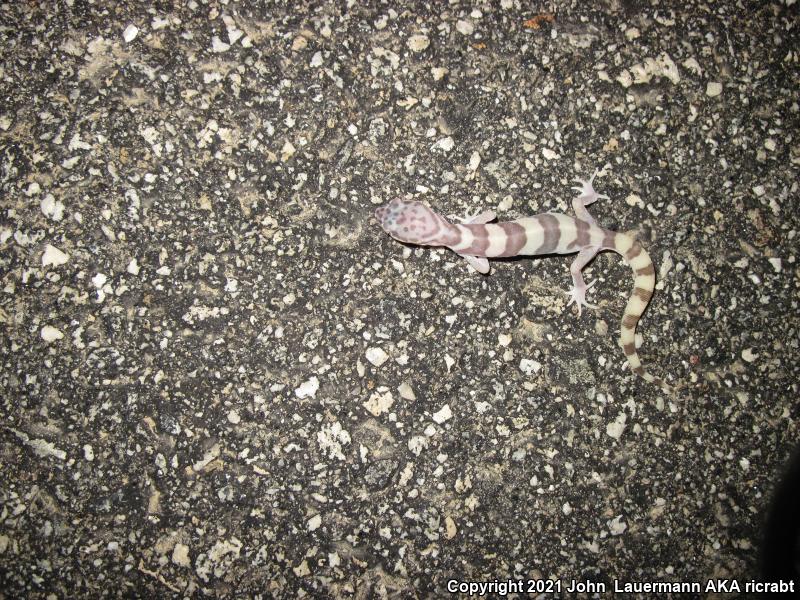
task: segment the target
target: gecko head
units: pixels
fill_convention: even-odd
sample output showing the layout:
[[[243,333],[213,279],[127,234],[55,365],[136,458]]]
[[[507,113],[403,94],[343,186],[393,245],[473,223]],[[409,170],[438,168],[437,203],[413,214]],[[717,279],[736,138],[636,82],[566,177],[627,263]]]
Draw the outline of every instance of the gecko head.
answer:
[[[386,232],[394,238],[402,242],[426,245],[442,245],[446,232],[443,227],[446,221],[421,202],[404,199],[397,197],[375,211],[375,216],[379,223]]]

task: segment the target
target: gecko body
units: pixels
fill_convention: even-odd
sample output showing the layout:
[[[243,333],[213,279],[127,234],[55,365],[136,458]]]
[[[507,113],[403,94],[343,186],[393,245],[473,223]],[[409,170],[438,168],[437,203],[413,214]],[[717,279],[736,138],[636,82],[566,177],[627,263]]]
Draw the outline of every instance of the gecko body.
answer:
[[[396,198],[375,211],[375,216],[385,231],[398,241],[420,245],[447,247],[466,259],[475,270],[484,274],[489,272],[488,258],[512,257],[520,255],[533,256],[553,254],[578,254],[570,267],[573,284],[568,305],[575,303],[580,316],[582,306],[595,307],[586,301],[586,292],[594,283],[586,285],[581,271],[600,251],[611,250],[620,254],[634,271],[634,288],[626,306],[621,323],[619,340],[631,369],[645,380],[659,385],[666,390],[672,390],[668,385],[645,370],[638,355],[634,342],[636,326],[653,294],[655,283],[655,270],[650,257],[638,242],[630,236],[601,227],[588,212],[586,206],[605,196],[597,193],[592,186],[596,173],[588,180],[576,180],[582,185],[576,189],[581,193],[572,201],[576,217],[555,213],[546,213],[505,222],[490,223],[496,216],[491,210],[467,219],[461,224],[452,223],[420,202]]]

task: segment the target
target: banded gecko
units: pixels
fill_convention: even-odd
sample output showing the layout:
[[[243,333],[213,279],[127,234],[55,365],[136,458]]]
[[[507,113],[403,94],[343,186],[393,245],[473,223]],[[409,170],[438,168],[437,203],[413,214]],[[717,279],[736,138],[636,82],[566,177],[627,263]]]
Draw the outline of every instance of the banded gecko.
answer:
[[[625,234],[606,229],[597,224],[586,207],[601,198],[609,198],[593,189],[596,172],[588,180],[576,179],[580,186],[572,188],[580,193],[572,202],[576,217],[550,212],[506,222],[492,223],[496,213],[487,211],[462,220],[462,224],[454,224],[420,202],[396,198],[375,211],[375,217],[386,233],[399,241],[418,245],[448,247],[462,257],[479,273],[488,274],[490,268],[487,258],[578,253],[570,268],[573,284],[567,305],[575,304],[580,317],[582,306],[597,308],[586,301],[586,292],[596,282],[586,285],[581,271],[600,251],[611,250],[621,255],[634,271],[634,289],[623,314],[619,340],[629,365],[634,373],[668,391],[672,387],[644,370],[634,343],[636,326],[653,294],[655,282],[654,266],[648,254],[636,240]]]

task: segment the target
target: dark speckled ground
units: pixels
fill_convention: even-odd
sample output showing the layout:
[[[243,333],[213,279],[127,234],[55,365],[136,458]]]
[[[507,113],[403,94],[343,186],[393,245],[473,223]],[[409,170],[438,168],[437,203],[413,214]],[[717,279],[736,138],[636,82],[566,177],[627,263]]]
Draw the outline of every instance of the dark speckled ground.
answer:
[[[432,597],[446,594],[447,582],[545,578],[615,581],[705,582],[710,578],[757,578],[759,542],[771,493],[798,436],[798,95],[800,64],[796,6],[792,2],[680,3],[656,9],[637,2],[568,7],[538,15],[521,1],[390,6],[373,0],[307,8],[192,1],[147,9],[72,0],[58,3],[6,3],[0,6],[0,417],[0,597]],[[630,375],[616,341],[619,317],[633,284],[630,270],[614,255],[603,255],[586,271],[598,309],[578,316],[566,308],[569,258],[496,261],[489,277],[477,276],[449,251],[404,247],[384,235],[371,216],[376,206],[397,195],[417,196],[447,215],[494,208],[506,219],[569,206],[571,179],[603,166],[596,188],[611,197],[592,207],[600,223],[637,235],[656,263],[657,291],[640,325],[642,359],[649,370],[682,388],[674,398]]]

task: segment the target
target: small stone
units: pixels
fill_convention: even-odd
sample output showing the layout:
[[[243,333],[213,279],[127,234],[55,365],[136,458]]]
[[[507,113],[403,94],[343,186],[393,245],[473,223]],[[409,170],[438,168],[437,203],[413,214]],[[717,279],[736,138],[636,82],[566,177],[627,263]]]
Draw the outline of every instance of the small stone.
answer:
[[[533,375],[539,372],[542,368],[542,364],[536,360],[528,359],[521,359],[519,365],[520,370],[524,373],[529,376]]]
[[[447,539],[453,539],[457,533],[457,527],[453,518],[448,515],[445,519],[446,535]]]
[[[555,151],[554,151],[548,148],[543,148],[542,151],[542,156],[547,160],[554,160],[560,157],[559,156]]]
[[[448,404],[445,404],[440,410],[432,415],[432,419],[438,424],[441,424],[452,418],[452,413],[450,408]]]
[[[447,152],[451,151],[454,147],[455,143],[452,137],[448,136],[439,140],[432,145],[432,149],[439,149],[443,150]]]
[[[439,67],[433,67],[431,70],[434,80],[438,82],[443,79],[448,72],[448,69]]]
[[[228,412],[227,417],[228,421],[233,424],[238,424],[241,420],[241,418],[237,411],[232,409]]]
[[[621,412],[617,417],[615,421],[607,424],[606,431],[607,435],[613,438],[618,440],[621,436],[624,431],[626,424],[627,417],[625,413]]]
[[[420,52],[426,50],[430,44],[430,41],[428,37],[424,35],[418,34],[420,35],[414,35],[408,38],[407,42],[407,46],[414,52]]]
[[[314,397],[319,388],[319,382],[317,377],[313,376],[310,379],[302,383],[299,387],[295,389],[295,394],[297,398],[301,399],[309,397]]]
[[[481,157],[478,151],[476,151],[471,155],[468,167],[468,169],[473,172],[476,171],[479,166],[481,161]]]
[[[470,36],[474,31],[474,26],[471,21],[463,20],[459,20],[456,24],[456,30],[463,35]]]
[[[412,436],[408,442],[408,448],[414,455],[419,456],[424,449],[428,446],[428,439],[424,436]]]
[[[719,96],[722,92],[722,84],[718,82],[708,82],[706,89],[706,95],[710,97],[714,97]]]
[[[137,259],[133,258],[129,263],[126,270],[130,274],[134,275],[138,275],[140,271],[140,267],[139,267]]]
[[[398,387],[398,391],[402,399],[413,401],[416,400],[416,396],[411,386],[406,382],[402,382]]]
[[[52,194],[48,194],[40,201],[40,208],[43,214],[54,221],[62,221],[64,209],[64,204],[56,199]]]
[[[290,141],[286,141],[281,149],[281,161],[285,162],[291,158],[295,153],[296,149]]]
[[[191,567],[191,562],[189,556],[189,548],[184,544],[180,543],[176,543],[172,555],[172,562],[177,565],[183,567]]]
[[[313,531],[319,528],[321,525],[322,520],[321,515],[317,514],[309,519],[307,522],[307,527],[309,531]]]
[[[388,360],[389,356],[384,350],[378,347],[371,347],[366,349],[365,355],[368,361],[376,367],[380,367]]]
[[[623,521],[623,517],[621,515],[616,517],[609,522],[610,531],[612,535],[621,535],[627,528],[627,524]]]
[[[643,199],[638,195],[633,193],[626,196],[625,201],[629,206],[638,206],[643,207]]]
[[[49,325],[45,325],[42,329],[40,333],[41,338],[46,342],[51,342],[63,339],[64,335],[61,331],[54,327]]]
[[[291,568],[296,577],[304,577],[309,576],[311,572],[307,561],[303,560],[298,566]]]
[[[126,27],[123,33],[123,38],[126,43],[130,43],[138,36],[139,30],[135,25],[131,24]]]
[[[230,45],[224,42],[217,36],[213,36],[212,41],[212,51],[216,53],[221,53],[226,51],[230,49]]]
[[[292,50],[296,52],[305,49],[307,45],[307,39],[302,36],[298,36],[294,38],[292,45]]]
[[[394,402],[394,399],[391,393],[388,389],[382,387],[372,394],[368,400],[363,405],[372,415],[377,417],[386,412],[388,412]]]
[[[69,255],[57,248],[49,244],[47,244],[41,259],[42,266],[59,266],[67,263],[69,259]]]

